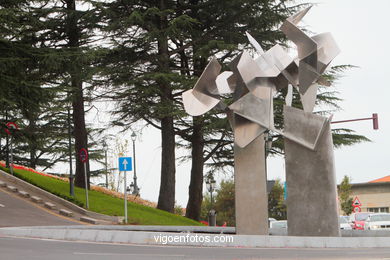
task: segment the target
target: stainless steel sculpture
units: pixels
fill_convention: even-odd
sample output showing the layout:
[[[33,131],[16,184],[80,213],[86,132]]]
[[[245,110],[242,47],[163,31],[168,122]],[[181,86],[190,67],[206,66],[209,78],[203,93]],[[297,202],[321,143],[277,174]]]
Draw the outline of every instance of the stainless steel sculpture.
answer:
[[[247,39],[259,55],[255,59],[245,50],[230,63],[230,70],[220,73],[221,67],[215,57],[210,61],[194,88],[183,93],[184,109],[192,116],[202,115],[219,104],[227,113],[234,132],[235,144],[236,228],[237,234],[268,234],[265,158],[264,149],[264,132],[269,131],[277,132],[285,137],[286,167],[288,194],[288,231],[290,235],[339,236],[338,218],[336,208],[336,187],[333,160],[332,139],[330,129],[330,119],[313,114],[318,87],[318,84],[328,84],[321,75],[334,57],[340,52],[330,33],[325,33],[310,37],[296,26],[309,10],[309,7],[287,19],[280,28],[297,47],[298,58],[291,58],[280,45],[276,45],[267,51],[263,50],[258,42],[247,32]],[[276,129],[274,125],[273,100],[274,93],[288,87],[284,111],[285,129]],[[304,110],[291,107],[294,87],[298,90]],[[227,107],[220,99],[221,94],[232,94],[233,103]]]

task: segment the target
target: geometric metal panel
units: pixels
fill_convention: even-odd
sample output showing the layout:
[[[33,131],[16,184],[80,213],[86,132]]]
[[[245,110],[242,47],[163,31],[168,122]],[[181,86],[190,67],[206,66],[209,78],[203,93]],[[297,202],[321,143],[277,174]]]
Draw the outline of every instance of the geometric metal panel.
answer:
[[[234,141],[237,146],[241,148],[243,148],[250,144],[250,143],[267,130],[267,129],[263,127],[258,124],[251,121],[237,114],[233,114],[234,122]]]
[[[194,116],[199,116],[207,112],[217,105],[220,101],[220,100],[210,96],[206,95],[203,94],[192,89],[190,89],[182,93],[182,97],[185,110],[189,115]]]
[[[239,115],[264,127],[269,129],[271,127],[270,122],[271,124],[271,117],[273,117],[270,112],[271,112],[271,103],[272,99],[262,99],[258,98],[252,94],[248,93],[237,101],[230,105],[229,108]]]
[[[287,188],[287,201],[288,231],[288,236],[340,236],[339,221],[339,216],[337,204],[337,194],[335,173],[332,136],[330,126],[330,122],[326,122],[324,132],[319,140],[317,152],[310,150],[290,140],[285,139],[285,161]],[[303,124],[294,130],[298,131],[305,131],[309,126]],[[291,130],[287,124],[287,131]]]
[[[305,112],[313,112],[317,96],[318,85],[317,83],[313,83],[306,92],[304,95],[300,94],[302,104]]]
[[[216,85],[220,95],[233,93],[235,89],[236,85],[236,78],[234,73],[230,71],[225,71],[223,72],[217,76],[216,81]]]
[[[314,151],[317,147],[318,141],[322,135],[327,122],[329,122],[329,119],[321,116],[306,112],[302,110],[292,107],[288,106],[284,106],[284,123],[285,125],[283,135],[284,137],[305,147]],[[302,130],[302,125],[304,127]]]
[[[200,76],[193,89],[187,91],[182,94],[183,101],[184,107],[187,113],[193,116],[198,116],[203,114],[209,111],[219,103],[219,94],[217,86],[215,81],[221,69],[221,66],[215,58],[213,58],[206,67],[201,76]]]

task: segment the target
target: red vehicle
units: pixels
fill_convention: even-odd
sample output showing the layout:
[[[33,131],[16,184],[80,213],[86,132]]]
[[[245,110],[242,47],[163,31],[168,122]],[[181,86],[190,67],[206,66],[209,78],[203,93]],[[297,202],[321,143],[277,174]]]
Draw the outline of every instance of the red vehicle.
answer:
[[[365,228],[366,221],[370,213],[368,212],[357,212],[359,213],[355,213],[351,214],[351,220],[352,224],[351,224],[353,229],[358,230],[364,230]]]

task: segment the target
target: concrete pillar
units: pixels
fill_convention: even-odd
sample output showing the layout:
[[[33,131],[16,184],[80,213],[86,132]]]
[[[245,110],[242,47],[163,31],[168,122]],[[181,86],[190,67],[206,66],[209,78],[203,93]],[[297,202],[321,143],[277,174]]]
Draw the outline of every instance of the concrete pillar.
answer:
[[[262,134],[244,148],[234,145],[235,166],[234,168],[235,174],[235,191],[236,233],[242,235],[268,235],[268,202],[266,190],[265,152],[264,149],[264,135]]]
[[[285,121],[285,132],[294,136],[304,139],[305,136],[315,140],[313,137],[318,136],[316,149],[312,150],[286,138],[285,141],[285,149],[287,192],[287,202],[288,236],[340,236],[339,219],[337,208],[337,195],[334,165],[333,144],[330,126],[330,122],[326,121],[323,117],[295,109],[285,108],[284,123]],[[316,128],[321,130],[316,132]]]

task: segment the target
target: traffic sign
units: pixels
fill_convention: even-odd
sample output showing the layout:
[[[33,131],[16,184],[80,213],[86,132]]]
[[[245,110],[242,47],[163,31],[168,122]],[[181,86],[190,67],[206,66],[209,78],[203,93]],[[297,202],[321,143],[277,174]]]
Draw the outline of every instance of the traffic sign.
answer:
[[[81,148],[79,152],[80,159],[82,163],[86,163],[88,159],[88,153],[86,149],[85,148]]]
[[[119,157],[119,163],[118,161],[119,167],[119,171],[123,171],[124,173],[124,205],[125,219],[125,223],[127,223],[127,181],[126,172],[128,171],[132,171],[132,157]]]
[[[357,207],[357,206],[361,206],[362,205],[360,201],[357,196],[356,196],[353,201],[352,206]]]
[[[119,171],[132,171],[132,157],[119,157]]]
[[[361,210],[360,206],[354,206],[353,208],[353,212],[358,213],[356,212],[361,212]]]
[[[13,129],[17,130],[19,129],[16,123],[14,122],[9,122],[6,124],[7,128],[5,128],[5,132],[6,131],[8,135],[11,135],[11,131],[9,130]]]

